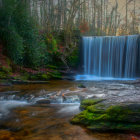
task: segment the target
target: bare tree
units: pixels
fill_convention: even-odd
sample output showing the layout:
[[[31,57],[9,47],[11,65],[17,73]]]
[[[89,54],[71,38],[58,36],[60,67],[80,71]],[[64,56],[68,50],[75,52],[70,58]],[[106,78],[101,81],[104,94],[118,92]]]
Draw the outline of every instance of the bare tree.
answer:
[[[133,21],[132,26],[133,24],[133,33],[135,33],[137,22],[137,12],[136,8],[137,4],[136,5],[137,0],[125,0],[125,20],[121,19],[121,13],[119,13],[118,8],[118,0],[116,0],[115,4],[109,4],[111,3],[107,0],[28,0],[27,3],[30,3],[31,15],[37,20],[39,25],[47,31],[48,33],[51,32],[57,31],[58,35],[62,30],[67,33],[64,34],[69,34],[69,37],[72,36],[72,30],[79,30],[80,24],[84,22],[90,27],[89,32],[87,32],[87,34],[96,35],[116,35],[119,28],[121,28],[124,23],[125,21],[125,26],[123,26],[125,29],[125,35],[130,29],[130,13],[131,13]],[[133,5],[133,11],[130,11],[129,4]]]

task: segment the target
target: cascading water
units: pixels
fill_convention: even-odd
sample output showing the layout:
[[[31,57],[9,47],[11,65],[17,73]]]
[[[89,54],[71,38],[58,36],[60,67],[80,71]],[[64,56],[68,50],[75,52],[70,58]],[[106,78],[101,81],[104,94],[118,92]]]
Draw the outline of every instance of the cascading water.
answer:
[[[139,39],[140,35],[133,35],[129,36],[116,36],[96,37],[84,37],[82,38],[83,42],[83,50],[82,50],[84,70],[84,75],[77,75],[76,78],[77,80],[106,79],[111,79],[115,78],[120,80],[120,79],[124,78],[125,79],[132,79],[136,78],[139,72],[140,50]]]
[[[29,105],[40,104],[65,104],[78,105],[78,107],[80,103],[80,99],[78,95],[65,95],[68,94],[78,92],[79,92],[79,90],[73,91],[67,90],[59,91],[60,95],[59,96],[58,92],[49,92],[43,89],[33,94],[28,93],[28,92],[23,94],[23,92],[15,91],[0,92],[0,119],[4,117],[5,116],[7,116],[11,109],[18,107],[29,106]],[[63,97],[62,95],[63,93]]]

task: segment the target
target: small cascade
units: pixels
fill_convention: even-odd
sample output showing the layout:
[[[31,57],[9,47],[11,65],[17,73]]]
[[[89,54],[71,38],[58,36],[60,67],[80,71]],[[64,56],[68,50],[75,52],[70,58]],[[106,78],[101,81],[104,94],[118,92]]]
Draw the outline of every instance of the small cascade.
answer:
[[[0,92],[0,120],[3,116],[7,116],[11,109],[18,107],[29,106],[29,105],[40,104],[47,104],[45,105],[52,104],[78,104],[79,106],[80,102],[80,97],[79,99],[78,95],[69,95],[67,94],[73,92],[68,90],[64,91],[63,92],[63,93],[67,93],[66,95],[58,94],[58,92],[49,92],[43,89],[43,90],[38,91],[37,94],[31,94],[27,92],[28,93],[22,94],[21,92],[17,91]]]
[[[8,95],[10,94],[5,95],[1,95],[0,93],[0,102],[5,101],[17,101],[26,102],[30,104],[34,104],[38,102],[39,101],[44,101],[42,100],[46,101],[44,100],[50,101],[50,103],[55,104],[76,103],[80,103],[80,100],[78,96],[76,95],[70,95],[72,96],[67,95],[61,96],[63,95],[57,95],[57,92],[52,92],[48,94],[47,92],[42,95],[38,95],[38,96],[31,94],[27,95],[29,94],[22,95],[22,97],[19,93],[19,95],[13,94],[15,93]],[[8,92],[4,92],[2,93],[6,93]],[[69,91],[70,93],[72,92],[70,91]]]
[[[140,55],[140,50],[139,35],[132,35],[130,36],[116,36],[96,37],[83,37],[83,49],[82,47],[83,57],[84,75],[89,76],[98,77],[119,78],[117,79],[124,78],[126,79],[131,78],[136,78],[139,72],[138,72],[140,65],[139,67]]]

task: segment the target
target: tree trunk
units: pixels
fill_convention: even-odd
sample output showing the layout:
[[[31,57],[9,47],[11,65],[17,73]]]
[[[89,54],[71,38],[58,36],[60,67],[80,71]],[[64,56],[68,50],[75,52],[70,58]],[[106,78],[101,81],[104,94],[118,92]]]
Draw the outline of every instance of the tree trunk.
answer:
[[[127,24],[128,17],[128,13],[127,15],[128,11],[128,0],[126,0],[126,32],[127,34],[128,22]]]

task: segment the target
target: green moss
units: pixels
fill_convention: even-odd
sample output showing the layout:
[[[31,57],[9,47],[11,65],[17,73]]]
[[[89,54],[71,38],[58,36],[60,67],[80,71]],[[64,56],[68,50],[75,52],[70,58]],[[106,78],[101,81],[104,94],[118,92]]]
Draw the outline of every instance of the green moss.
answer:
[[[84,111],[83,111],[74,117],[71,121],[74,124],[81,124],[86,126],[91,129],[96,130],[104,130],[102,131],[111,130],[119,130],[130,131],[128,130],[135,131],[140,131],[140,113],[139,108],[140,110],[140,105],[117,105],[111,106],[103,104],[100,104],[98,100],[83,100],[81,104],[82,108],[84,108]]]
[[[1,68],[0,66],[0,71],[6,73],[6,74],[10,74],[11,72],[12,71],[10,67],[8,67],[2,66]]]
[[[129,108],[121,106],[113,106],[109,107],[106,111],[107,117],[108,120],[121,121],[128,121],[128,116],[130,116],[132,112]]]
[[[71,122],[75,124],[77,123],[78,124],[82,124],[87,125],[92,121],[93,117],[93,113],[91,113],[86,110],[84,110],[84,111],[74,117],[71,121]]]
[[[29,74],[27,73],[25,73],[21,75],[21,80],[28,80],[29,78]]]
[[[23,73],[19,75],[13,76],[12,78],[16,80],[24,80],[22,81],[26,80],[41,81],[47,81],[51,79],[56,79],[61,78],[61,74],[59,72],[55,71],[54,72],[40,73],[34,74],[30,74],[26,72]]]
[[[52,77],[57,79],[61,79],[62,77],[61,73],[60,73],[57,71],[56,71],[52,73]]]
[[[21,74],[23,75],[19,75],[12,77],[12,78],[16,80],[20,80],[25,81],[29,79],[29,75],[27,74]]]
[[[38,74],[30,75],[28,79],[31,80],[44,80],[45,81],[50,79],[50,75],[46,74],[42,74],[40,73]]]
[[[47,74],[43,74],[39,77],[43,80],[48,80],[50,78]]]
[[[81,107],[81,109],[85,109],[89,106],[97,104],[103,101],[102,99],[85,99],[87,100],[83,100],[81,103],[80,109]]]
[[[11,68],[9,67],[1,66],[0,69],[0,79],[8,79],[10,74],[11,74]]]
[[[86,86],[82,84],[80,84],[79,83],[78,88],[86,88]]]
[[[92,130],[107,131],[122,131],[120,132],[125,131],[132,131],[139,132],[140,128],[140,126],[138,123],[137,125],[135,124],[119,123],[105,122],[97,122],[99,123],[95,123],[89,126],[86,127]]]
[[[54,69],[54,70],[58,69],[58,67],[53,65],[47,65],[47,68]]]
[[[48,72],[47,75],[49,75],[51,79],[61,79],[62,77],[61,73],[56,70],[51,71],[53,72]]]
[[[7,79],[8,77],[8,76],[5,72],[1,72],[0,70],[0,79]]]
[[[94,102],[97,104],[88,106],[86,108],[89,112],[96,113],[101,113],[101,114],[105,112],[105,109],[103,104],[98,104],[98,102]]]

